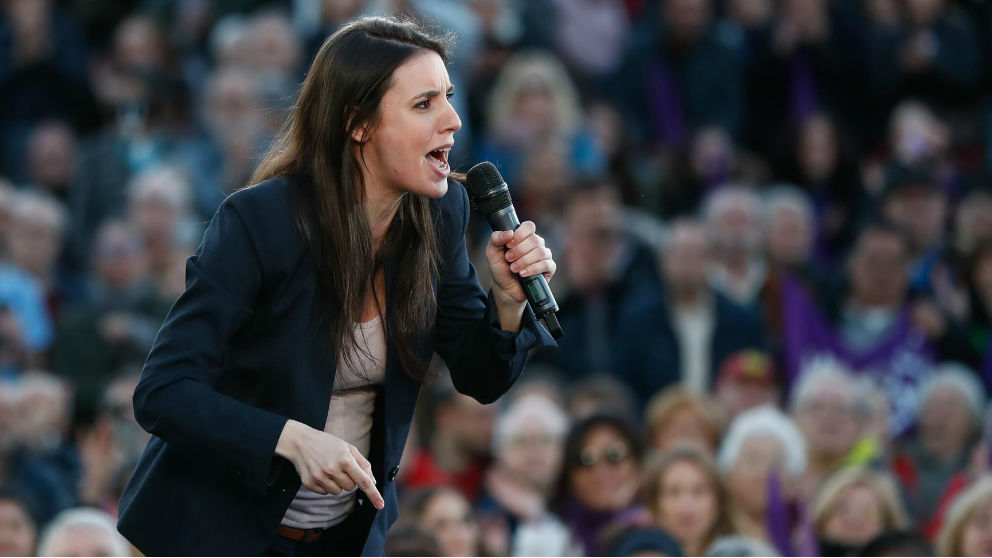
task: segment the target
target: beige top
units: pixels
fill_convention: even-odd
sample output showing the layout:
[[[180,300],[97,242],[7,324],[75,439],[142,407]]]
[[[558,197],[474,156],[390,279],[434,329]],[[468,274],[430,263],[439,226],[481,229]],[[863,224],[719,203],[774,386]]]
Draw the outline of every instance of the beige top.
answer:
[[[357,341],[359,349],[354,357],[354,368],[348,366],[343,357],[338,363],[324,431],[333,435],[355,446],[364,456],[368,457],[375,399],[377,386],[383,383],[385,375],[386,345],[384,330],[381,317],[377,317],[370,321],[355,324]],[[281,524],[301,529],[327,528],[342,522],[354,506],[358,488],[335,495],[320,495],[302,485],[284,516]]]

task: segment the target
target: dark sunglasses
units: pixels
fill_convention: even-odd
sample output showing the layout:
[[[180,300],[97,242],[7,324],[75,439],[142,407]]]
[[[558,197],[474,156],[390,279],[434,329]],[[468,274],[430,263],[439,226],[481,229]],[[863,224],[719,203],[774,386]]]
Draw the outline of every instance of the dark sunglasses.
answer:
[[[624,444],[618,443],[612,445],[601,451],[594,447],[585,447],[580,451],[576,465],[586,468],[592,468],[602,460],[611,465],[617,465],[629,458],[630,454],[629,448]]]

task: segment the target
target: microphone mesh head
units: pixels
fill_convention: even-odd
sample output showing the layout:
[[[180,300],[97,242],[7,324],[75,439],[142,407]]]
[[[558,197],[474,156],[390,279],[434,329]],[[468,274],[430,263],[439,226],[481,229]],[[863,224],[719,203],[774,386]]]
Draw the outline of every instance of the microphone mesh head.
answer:
[[[473,209],[482,214],[488,214],[503,209],[512,205],[512,200],[504,180],[496,167],[491,162],[485,161],[475,165],[467,172],[467,182],[466,186]]]

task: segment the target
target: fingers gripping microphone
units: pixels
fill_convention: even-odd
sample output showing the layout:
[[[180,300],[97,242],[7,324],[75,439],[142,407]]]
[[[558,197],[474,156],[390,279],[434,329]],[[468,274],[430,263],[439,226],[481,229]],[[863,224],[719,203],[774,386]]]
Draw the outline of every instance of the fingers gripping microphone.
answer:
[[[515,230],[520,224],[511,200],[508,187],[498,170],[491,162],[481,162],[472,167],[467,174],[467,188],[473,210],[477,213],[486,217],[492,229],[496,231]],[[546,280],[541,273],[530,277],[517,277],[535,314],[544,321],[551,334],[556,340],[564,335],[556,315],[559,309]]]

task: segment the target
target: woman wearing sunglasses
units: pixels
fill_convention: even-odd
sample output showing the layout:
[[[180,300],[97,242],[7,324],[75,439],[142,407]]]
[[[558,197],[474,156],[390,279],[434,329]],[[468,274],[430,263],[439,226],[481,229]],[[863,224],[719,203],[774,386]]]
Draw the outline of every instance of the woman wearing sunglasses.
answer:
[[[586,556],[603,556],[606,542],[605,536],[611,528],[637,516],[639,511],[637,497],[640,487],[641,461],[643,446],[638,433],[626,420],[607,414],[594,414],[577,422],[566,437],[563,468],[552,505],[570,530],[574,539],[579,542]]]

